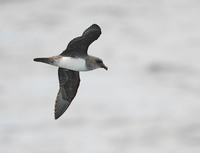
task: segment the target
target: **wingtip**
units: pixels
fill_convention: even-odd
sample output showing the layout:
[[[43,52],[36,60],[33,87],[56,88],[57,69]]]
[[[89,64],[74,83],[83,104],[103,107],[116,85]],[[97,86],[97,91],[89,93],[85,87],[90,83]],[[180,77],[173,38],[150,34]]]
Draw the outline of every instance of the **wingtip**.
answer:
[[[90,26],[97,29],[100,29],[101,30],[100,26],[97,24],[95,23]]]
[[[57,120],[59,118],[61,118],[59,117],[63,114],[59,114],[55,113],[54,115],[54,119]]]
[[[56,121],[59,117],[60,119],[60,116],[64,113],[60,113],[56,112],[54,114],[54,118]]]
[[[99,25],[95,23],[94,23],[89,27],[87,28],[90,29],[94,29],[100,31],[101,31],[101,29]],[[86,30],[87,30],[87,29],[86,28]]]
[[[59,117],[54,116],[54,118],[56,121]]]
[[[99,27],[99,25],[95,23],[93,23],[92,26],[96,26]]]

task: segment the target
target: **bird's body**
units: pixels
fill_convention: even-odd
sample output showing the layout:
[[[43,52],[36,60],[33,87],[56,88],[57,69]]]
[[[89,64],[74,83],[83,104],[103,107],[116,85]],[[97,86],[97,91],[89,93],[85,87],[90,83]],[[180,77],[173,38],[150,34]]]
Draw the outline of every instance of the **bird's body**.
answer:
[[[46,63],[54,66],[59,67],[58,72],[60,87],[59,91],[57,95],[55,107],[55,119],[59,118],[66,110],[75,96],[80,82],[79,71],[88,71],[93,70],[99,68],[103,68],[107,70],[107,68],[103,63],[103,62],[100,58],[88,55],[87,52],[89,45],[99,37],[101,33],[101,30],[99,26],[95,24],[94,24],[85,30],[82,36],[76,38],[71,41],[70,42],[67,47],[60,55],[46,58],[35,58],[33,61]]]
[[[57,64],[58,67],[64,68],[76,71],[86,71],[88,70],[86,66],[86,61],[84,59],[78,58],[67,57],[64,57],[60,58],[60,59]]]
[[[39,58],[35,60],[40,60],[40,62],[42,62],[58,67],[67,69],[77,71],[86,71],[88,70],[86,66],[86,62],[85,59],[80,58],[76,58],[63,56],[57,55],[59,56],[55,56],[47,58]],[[46,60],[46,62],[43,61]]]

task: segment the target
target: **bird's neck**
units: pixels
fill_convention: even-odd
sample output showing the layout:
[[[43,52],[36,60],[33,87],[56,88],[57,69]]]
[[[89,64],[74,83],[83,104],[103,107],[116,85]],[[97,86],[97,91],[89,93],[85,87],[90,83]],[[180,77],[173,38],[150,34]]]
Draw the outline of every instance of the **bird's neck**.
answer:
[[[98,68],[96,64],[94,63],[96,63],[95,58],[96,60],[96,57],[88,55],[85,59],[86,61],[86,66],[88,69],[89,70],[93,70]]]

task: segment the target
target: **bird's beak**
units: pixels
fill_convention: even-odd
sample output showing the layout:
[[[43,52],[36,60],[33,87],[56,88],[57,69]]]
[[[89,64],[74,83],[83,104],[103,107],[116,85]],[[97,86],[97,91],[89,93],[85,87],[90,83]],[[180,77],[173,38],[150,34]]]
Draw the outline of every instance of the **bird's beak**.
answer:
[[[108,70],[108,67],[103,64],[102,65],[101,67],[105,69],[106,70]]]

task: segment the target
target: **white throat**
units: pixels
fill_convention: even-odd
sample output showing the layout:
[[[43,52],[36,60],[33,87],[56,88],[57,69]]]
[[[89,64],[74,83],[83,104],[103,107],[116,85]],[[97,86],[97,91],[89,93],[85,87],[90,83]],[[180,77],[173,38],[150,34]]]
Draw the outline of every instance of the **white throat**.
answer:
[[[86,71],[88,70],[86,66],[86,61],[84,59],[80,58],[65,57],[61,57],[61,59],[60,57],[56,63],[56,66],[63,68],[64,68],[76,71]]]

